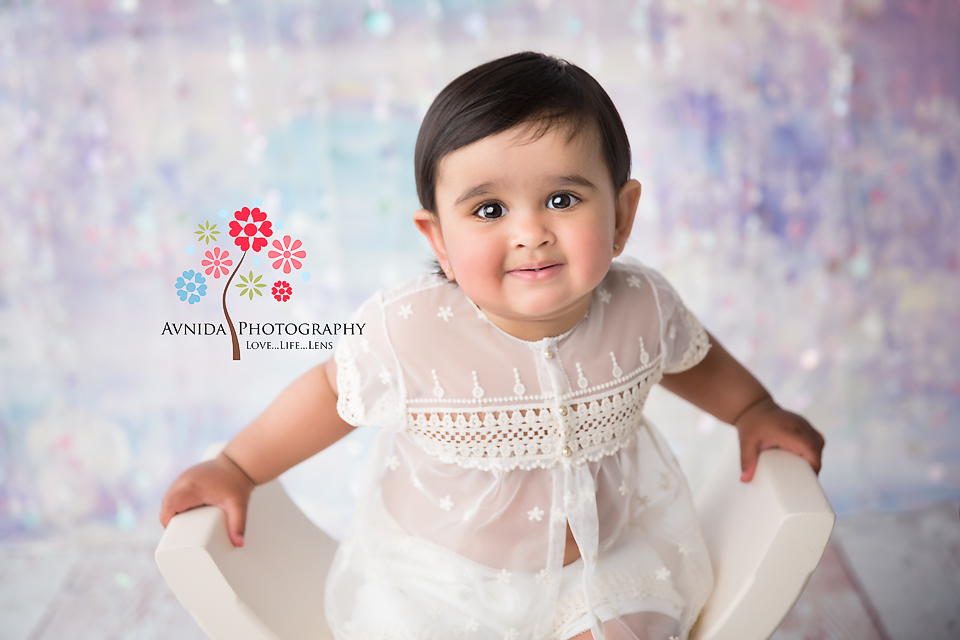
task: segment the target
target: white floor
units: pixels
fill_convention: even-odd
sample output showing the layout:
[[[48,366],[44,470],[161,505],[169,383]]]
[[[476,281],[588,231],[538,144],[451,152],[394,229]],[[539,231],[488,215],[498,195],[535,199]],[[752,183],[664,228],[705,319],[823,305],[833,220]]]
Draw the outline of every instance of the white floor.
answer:
[[[773,638],[779,640],[955,640],[960,637],[960,520],[957,503],[948,503],[913,512],[889,513],[861,513],[839,519],[831,542],[801,599]],[[158,528],[123,534],[114,530],[91,528],[67,538],[0,543],[0,640],[202,640],[206,637],[166,587],[152,558],[160,532]]]

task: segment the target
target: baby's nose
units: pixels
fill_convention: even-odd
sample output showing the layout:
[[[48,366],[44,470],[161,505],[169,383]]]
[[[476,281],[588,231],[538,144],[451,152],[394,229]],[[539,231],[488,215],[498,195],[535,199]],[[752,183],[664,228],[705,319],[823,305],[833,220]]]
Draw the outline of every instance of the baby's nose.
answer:
[[[551,230],[547,216],[539,212],[529,211],[514,216],[515,227],[514,232],[514,241],[517,247],[537,247],[548,243],[554,238]]]

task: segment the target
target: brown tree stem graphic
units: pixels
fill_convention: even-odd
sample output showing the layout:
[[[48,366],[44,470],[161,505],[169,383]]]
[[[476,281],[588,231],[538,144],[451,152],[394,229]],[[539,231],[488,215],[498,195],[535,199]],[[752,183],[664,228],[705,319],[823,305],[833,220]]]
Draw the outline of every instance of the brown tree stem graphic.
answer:
[[[227,309],[226,299],[229,288],[235,274],[236,274],[246,255],[247,251],[244,251],[241,257],[226,283],[225,287],[223,291],[222,302],[224,314],[229,326],[232,340],[233,354],[233,360],[238,361],[241,359],[240,354],[240,347],[236,331]]]

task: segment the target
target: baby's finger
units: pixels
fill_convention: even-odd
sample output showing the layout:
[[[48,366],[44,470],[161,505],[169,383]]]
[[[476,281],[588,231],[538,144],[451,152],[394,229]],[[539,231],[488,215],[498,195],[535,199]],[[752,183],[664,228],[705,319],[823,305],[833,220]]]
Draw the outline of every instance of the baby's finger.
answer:
[[[755,473],[759,453],[758,448],[754,442],[750,441],[741,441],[741,468],[742,472],[740,480],[745,483],[751,481]]]
[[[819,474],[821,467],[821,458],[820,451],[823,445],[817,446],[805,439],[789,439],[782,442],[778,443],[779,448],[804,458],[811,466],[816,474]]]
[[[180,490],[178,491],[168,491],[162,502],[160,514],[160,522],[165,529],[172,518],[179,513],[186,511],[201,505],[202,502],[193,490]]]
[[[228,534],[233,545],[237,547],[242,547],[244,543],[244,539],[247,508],[247,502],[236,499],[228,499],[222,507],[226,515]]]

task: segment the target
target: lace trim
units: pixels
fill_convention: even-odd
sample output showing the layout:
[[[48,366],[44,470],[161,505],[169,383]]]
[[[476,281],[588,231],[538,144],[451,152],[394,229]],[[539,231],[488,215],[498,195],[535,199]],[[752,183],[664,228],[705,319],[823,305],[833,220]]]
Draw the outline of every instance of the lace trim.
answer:
[[[342,340],[335,351],[334,357],[337,368],[337,386],[338,390],[337,409],[339,414],[345,421],[354,426],[358,426],[363,423],[365,414],[363,402],[361,398],[361,376],[351,349],[349,341]]]
[[[639,379],[620,391],[606,396],[557,407],[492,411],[486,412],[408,413],[407,430],[411,439],[425,452],[445,463],[452,463],[464,468],[486,470],[501,470],[551,468],[560,463],[577,465],[598,460],[613,453],[632,442],[637,430],[644,422],[642,407],[651,388],[660,378],[659,368],[651,368]]]
[[[691,333],[690,341],[680,361],[663,372],[668,374],[679,373],[688,370],[700,362],[706,355],[710,348],[709,337],[706,331],[694,315],[683,305],[681,312],[684,324]]]
[[[596,576],[591,585],[591,598],[595,608],[602,605],[616,606],[648,598],[656,598],[670,603],[683,610],[686,605],[683,598],[674,589],[670,580],[659,580],[653,577],[632,571],[624,571],[616,573]],[[588,613],[585,595],[582,589],[563,598],[558,604],[554,619],[552,635],[557,636],[568,626]],[[621,615],[638,612],[624,610],[617,612]]]

